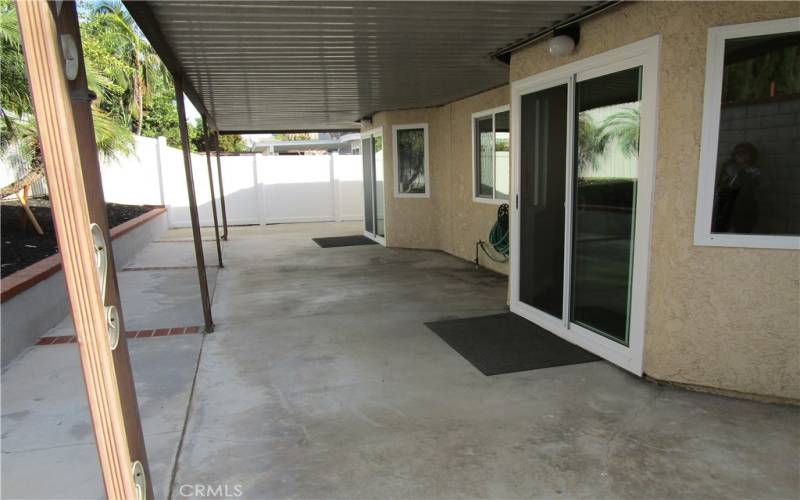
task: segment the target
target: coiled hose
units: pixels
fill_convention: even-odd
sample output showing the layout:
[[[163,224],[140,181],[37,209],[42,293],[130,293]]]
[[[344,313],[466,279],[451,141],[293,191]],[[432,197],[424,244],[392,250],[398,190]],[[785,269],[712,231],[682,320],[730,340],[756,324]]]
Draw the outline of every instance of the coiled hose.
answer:
[[[488,242],[491,246],[494,252],[501,257],[494,256],[486,247],[486,242],[482,240],[476,241],[475,260],[476,267],[479,265],[479,248],[483,251],[485,255],[493,261],[502,263],[507,262],[510,250],[509,233],[509,204],[501,204],[498,208],[497,219],[491,229]]]

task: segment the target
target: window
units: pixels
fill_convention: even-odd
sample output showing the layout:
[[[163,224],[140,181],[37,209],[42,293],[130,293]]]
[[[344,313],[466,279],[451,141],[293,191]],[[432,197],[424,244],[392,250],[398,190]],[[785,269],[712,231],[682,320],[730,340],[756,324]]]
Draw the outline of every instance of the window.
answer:
[[[761,248],[800,248],[800,154],[800,68],[800,18],[778,20],[709,29],[704,110],[695,234],[695,244]]]
[[[473,126],[473,193],[474,201],[499,203],[508,200],[509,192],[510,160],[509,140],[510,134],[510,120],[509,105],[478,113],[472,114]]]
[[[428,159],[428,124],[415,124],[411,125],[393,126],[394,144],[394,168],[396,189],[395,197],[428,197],[430,193],[429,188]]]

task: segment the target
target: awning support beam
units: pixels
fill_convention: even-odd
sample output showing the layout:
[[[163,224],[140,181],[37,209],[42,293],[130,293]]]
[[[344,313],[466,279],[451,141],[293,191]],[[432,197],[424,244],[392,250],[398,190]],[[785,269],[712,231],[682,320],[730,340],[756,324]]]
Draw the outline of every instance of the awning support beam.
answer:
[[[205,117],[203,117],[202,120],[204,145],[206,150],[205,152],[207,167],[209,182],[210,193],[211,197],[210,200],[214,225],[216,246],[217,250],[219,268],[223,268],[222,252],[220,239],[218,219],[212,169],[211,162],[211,143],[212,143]]]
[[[176,103],[186,179],[190,215],[200,290],[205,328],[205,332],[210,333],[214,331],[214,326],[211,312],[211,308],[203,250],[192,169],[191,157],[185,107],[183,99],[183,86],[181,76],[172,74],[176,96]]]
[[[215,148],[217,166],[219,183],[220,199],[221,211],[223,226],[223,231],[222,240],[227,241],[228,239],[228,225],[227,220],[225,200],[223,178],[220,155],[219,136],[218,131],[214,131],[214,150]]]
[[[17,2],[17,11],[42,155],[47,175],[51,206],[78,346],[105,490],[108,498],[153,498],[151,481],[141,482],[148,478],[147,460],[123,324],[109,234],[84,68],[75,3],[66,1],[58,5],[39,0]],[[68,55],[79,65],[69,81],[63,70],[65,63],[61,50],[61,40],[74,52]],[[98,262],[105,254],[106,272],[101,277]],[[108,319],[112,306],[119,313],[114,323]],[[100,229],[97,239],[92,235],[94,224]]]

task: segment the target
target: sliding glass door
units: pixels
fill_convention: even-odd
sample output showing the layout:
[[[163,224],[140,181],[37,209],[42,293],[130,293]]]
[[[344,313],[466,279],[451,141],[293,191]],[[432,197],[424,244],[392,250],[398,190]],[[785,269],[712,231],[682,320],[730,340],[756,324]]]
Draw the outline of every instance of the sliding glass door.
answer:
[[[385,236],[384,174],[383,165],[383,140],[381,128],[362,134],[362,150],[364,198],[365,235],[383,244]]]
[[[576,145],[573,166],[574,184],[573,188],[572,287],[570,321],[627,346],[628,342],[636,202],[637,170],[640,128],[641,66],[576,82]]]
[[[618,57],[598,56],[552,72],[545,78],[533,79],[512,85],[515,138],[516,190],[513,227],[515,235],[512,253],[512,309],[547,329],[635,373],[641,374],[652,170],[655,133],[655,69],[658,63],[653,44],[640,43],[638,57]]]

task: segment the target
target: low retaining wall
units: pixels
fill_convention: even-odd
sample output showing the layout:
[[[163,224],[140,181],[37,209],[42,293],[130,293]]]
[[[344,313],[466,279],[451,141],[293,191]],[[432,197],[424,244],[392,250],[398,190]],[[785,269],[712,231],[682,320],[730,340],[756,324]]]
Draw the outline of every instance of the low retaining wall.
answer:
[[[69,314],[69,302],[62,270],[60,253],[46,258],[0,280],[0,301],[2,310],[0,316],[0,364],[3,368],[23,351],[34,344],[38,338],[60,322]],[[167,228],[168,224],[166,209],[159,207],[111,229],[115,262],[117,269],[121,269],[123,265]]]

